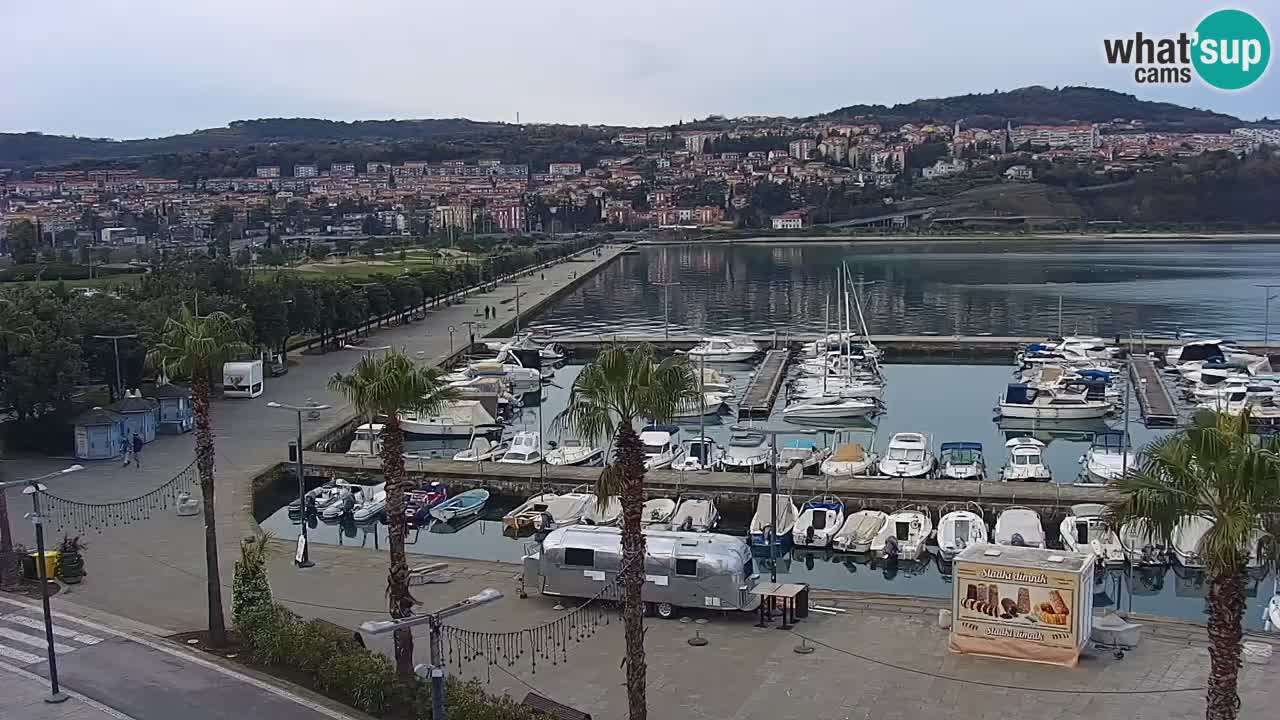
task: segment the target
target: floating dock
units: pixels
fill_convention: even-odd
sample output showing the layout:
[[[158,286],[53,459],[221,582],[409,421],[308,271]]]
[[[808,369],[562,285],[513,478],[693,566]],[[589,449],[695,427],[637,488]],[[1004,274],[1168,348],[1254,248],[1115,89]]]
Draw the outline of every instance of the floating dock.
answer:
[[[767,352],[763,360],[745,388],[738,409],[739,419],[768,417],[775,401],[785,375],[790,353],[784,349],[775,349]]]
[[[1150,358],[1135,356],[1129,362],[1129,379],[1138,400],[1144,423],[1148,426],[1174,426],[1179,423],[1180,417],[1173,400],[1154,363]]]

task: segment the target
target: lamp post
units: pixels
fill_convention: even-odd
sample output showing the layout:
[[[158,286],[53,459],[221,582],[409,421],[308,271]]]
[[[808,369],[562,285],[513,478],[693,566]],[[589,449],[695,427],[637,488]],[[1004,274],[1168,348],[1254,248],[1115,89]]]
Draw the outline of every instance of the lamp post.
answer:
[[[1273,289],[1280,287],[1280,284],[1259,284],[1255,286],[1264,289],[1264,294],[1265,298],[1264,305],[1264,337],[1263,342],[1264,346],[1269,346],[1269,310],[1270,302],[1280,296],[1280,294],[1272,294]]]
[[[430,630],[430,664],[417,665],[414,672],[420,677],[430,677],[432,685],[432,720],[444,720],[444,680],[445,668],[442,645],[443,620],[501,599],[504,593],[492,588],[486,588],[479,593],[461,601],[424,615],[417,615],[399,619],[367,621],[360,624],[361,631],[373,635],[377,635],[427,624]]]
[[[120,364],[118,344],[121,339],[135,339],[139,337],[137,334],[126,334],[124,335],[93,335],[94,339],[111,340],[113,344],[115,366],[116,384],[116,390],[119,395],[123,396],[123,384]]]
[[[303,412],[317,412],[329,409],[330,405],[316,404],[310,401],[304,406],[293,406],[272,401],[267,403],[267,407],[274,409],[280,409],[294,412],[297,418],[296,465],[296,471],[298,482],[298,496],[301,515],[301,533],[299,541],[299,551],[295,558],[295,565],[299,568],[309,568],[315,564],[309,560],[309,555],[305,495],[305,481],[303,467],[303,443],[302,418]]]
[[[47,489],[42,481],[83,470],[83,466],[76,464],[63,469],[30,479],[0,482],[0,493],[10,487],[23,486],[23,494],[30,495],[32,500],[32,511],[29,515],[35,529],[37,549],[37,573],[41,588],[41,595],[50,683],[50,695],[44,699],[48,703],[62,703],[68,698],[60,690],[58,678],[53,630],[49,598],[43,526],[43,519],[40,506],[40,493]]]
[[[664,340],[669,342],[669,305],[670,287],[680,285],[680,282],[670,281],[664,282],[656,282],[651,284],[664,288]]]
[[[777,436],[781,434],[792,435],[817,435],[817,430],[798,428],[790,428],[778,430],[763,428],[750,428],[770,437],[770,485],[771,511],[770,528],[772,536],[769,540],[771,582],[777,583],[777,552],[779,540],[777,526],[777,503],[778,461]],[[732,432],[743,428],[736,425],[731,427]]]

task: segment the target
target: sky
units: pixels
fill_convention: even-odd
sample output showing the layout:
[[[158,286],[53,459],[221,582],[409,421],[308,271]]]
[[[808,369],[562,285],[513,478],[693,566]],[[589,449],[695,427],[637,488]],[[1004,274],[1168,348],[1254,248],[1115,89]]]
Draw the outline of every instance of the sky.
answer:
[[[1204,15],[1223,6],[1249,10],[1267,26],[1274,43],[1280,36],[1280,8],[1271,0],[1228,6],[1197,2],[984,0],[980,2],[828,0],[646,0],[467,0],[117,0],[0,0],[0,27],[6,28],[0,76],[0,131],[29,131],[122,139],[168,135],[259,117],[320,117],[339,120],[444,117],[533,122],[663,125],[706,115],[811,115],[854,103],[890,103],[1035,85],[1092,85],[1245,117],[1280,117],[1280,69],[1271,66],[1261,80],[1243,91],[1222,92],[1195,81],[1192,85],[1146,86],[1135,83],[1131,70],[1104,63],[1102,38],[1190,32]]]

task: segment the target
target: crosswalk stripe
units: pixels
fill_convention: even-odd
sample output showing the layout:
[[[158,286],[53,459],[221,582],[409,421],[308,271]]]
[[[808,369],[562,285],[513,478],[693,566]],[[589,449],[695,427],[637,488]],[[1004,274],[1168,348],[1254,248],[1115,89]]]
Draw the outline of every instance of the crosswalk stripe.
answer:
[[[25,652],[13,649],[0,644],[0,657],[5,657],[16,661],[23,664],[34,664],[45,660],[45,658]]]
[[[54,636],[69,638],[86,645],[92,645],[102,642],[102,638],[84,633],[80,633],[57,625],[53,625]],[[12,614],[3,617],[4,620],[16,623],[43,632],[44,626],[43,621],[20,614]]]
[[[46,638],[37,637],[21,632],[0,626],[0,637],[9,639],[35,647],[42,648],[47,648]],[[54,647],[56,654],[62,654],[70,652],[75,649],[66,645],[55,643]]]

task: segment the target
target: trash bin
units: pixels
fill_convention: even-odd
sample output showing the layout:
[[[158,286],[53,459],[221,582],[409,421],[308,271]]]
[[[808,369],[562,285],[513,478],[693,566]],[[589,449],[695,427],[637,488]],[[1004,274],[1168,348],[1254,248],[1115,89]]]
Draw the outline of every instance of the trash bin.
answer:
[[[56,574],[59,551],[53,550],[46,550],[44,554],[45,577],[50,579],[54,578]],[[24,562],[24,575],[29,567],[30,574],[29,579],[39,580],[37,564],[40,553],[37,552],[31,552]]]
[[[805,619],[809,614],[810,605],[809,602],[809,584],[805,583],[801,583],[802,589],[796,596],[794,602],[794,617],[797,619]]]

